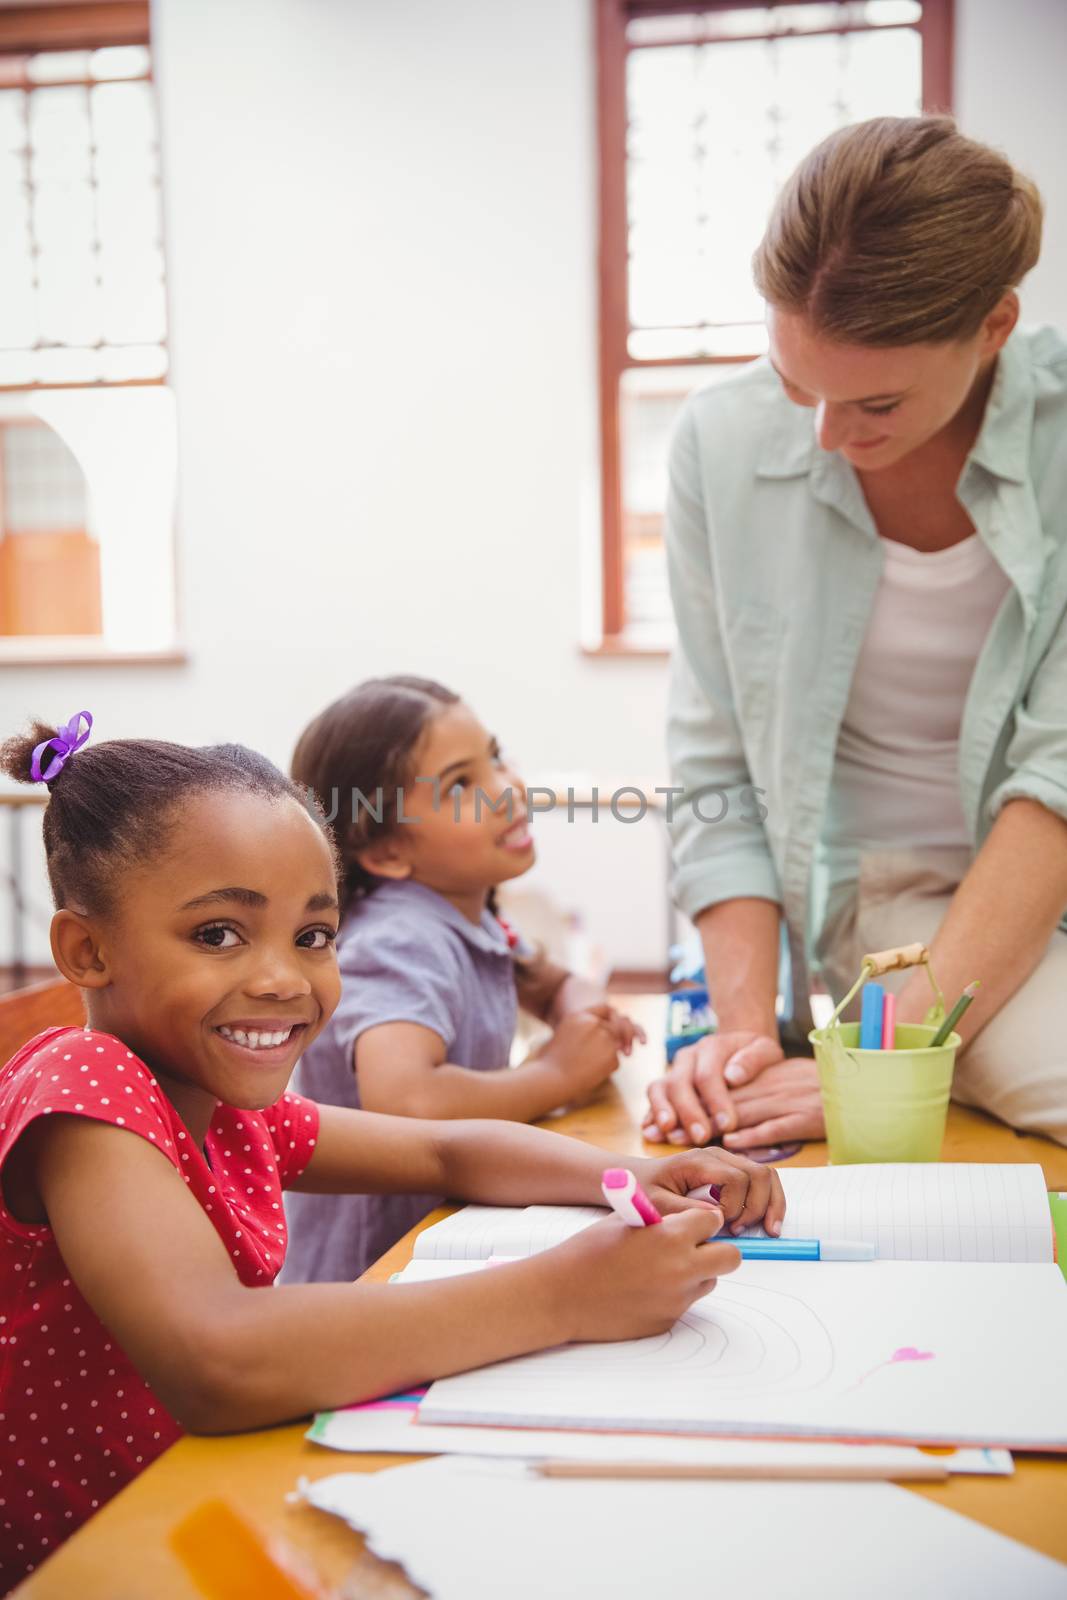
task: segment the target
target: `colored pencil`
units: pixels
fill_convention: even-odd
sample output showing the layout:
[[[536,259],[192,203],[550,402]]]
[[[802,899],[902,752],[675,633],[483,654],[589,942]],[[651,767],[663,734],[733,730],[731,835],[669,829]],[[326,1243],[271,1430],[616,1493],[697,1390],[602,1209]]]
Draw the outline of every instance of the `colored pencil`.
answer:
[[[965,987],[960,997],[931,1040],[929,1048],[937,1048],[945,1043],[962,1016],[974,999],[975,992],[980,985],[979,981],[975,981]]]

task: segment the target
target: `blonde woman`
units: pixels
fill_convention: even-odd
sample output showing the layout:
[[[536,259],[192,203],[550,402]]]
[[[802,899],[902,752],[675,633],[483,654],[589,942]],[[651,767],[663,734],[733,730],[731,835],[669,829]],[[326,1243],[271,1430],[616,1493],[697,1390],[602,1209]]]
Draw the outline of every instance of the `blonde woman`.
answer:
[[[673,441],[668,528],[670,576],[678,636],[668,736],[675,784],[685,789],[674,820],[676,896],[701,933],[720,1033],[685,1051],[649,1093],[648,1135],[766,1152],[823,1131],[814,1066],[794,1053],[807,1026],[810,974],[819,969],[839,997],[866,950],[921,938],[931,943],[937,975],[951,999],[974,977],[983,985],[964,1021],[954,1094],[1017,1127],[1067,1141],[1067,418],[1067,342],[1053,329],[1020,330],[1017,287],[1039,256],[1042,205],[1034,186],[995,151],[962,136],[950,118],[877,119],[836,132],[806,158],[781,193],[753,263],[768,308],[769,358],[690,398]],[[795,1024],[781,1041],[774,1014],[781,925],[791,949]],[[929,999],[925,978],[899,973],[898,1020],[921,1020]]]

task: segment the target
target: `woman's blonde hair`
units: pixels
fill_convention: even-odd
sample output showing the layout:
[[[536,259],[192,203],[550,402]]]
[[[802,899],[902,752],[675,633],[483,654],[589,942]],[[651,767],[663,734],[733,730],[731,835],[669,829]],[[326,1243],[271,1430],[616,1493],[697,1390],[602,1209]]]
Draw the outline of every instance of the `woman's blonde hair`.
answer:
[[[947,341],[972,336],[1006,291],[1017,286],[1039,257],[1043,206],[1036,186],[996,150],[963,136],[948,115],[910,118],[877,118],[841,129],[824,140],[801,163],[784,186],[753,259],[754,280],[763,298],[779,309],[802,313],[819,333],[841,342],[878,346]]]

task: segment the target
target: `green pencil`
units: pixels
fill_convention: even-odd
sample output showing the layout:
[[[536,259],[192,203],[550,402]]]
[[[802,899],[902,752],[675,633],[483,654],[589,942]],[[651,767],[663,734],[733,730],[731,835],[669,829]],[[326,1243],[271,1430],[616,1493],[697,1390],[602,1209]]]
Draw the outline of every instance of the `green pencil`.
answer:
[[[978,980],[966,986],[958,1000],[933,1037],[928,1048],[936,1048],[944,1045],[947,1039],[974,998],[975,992],[980,985]]]

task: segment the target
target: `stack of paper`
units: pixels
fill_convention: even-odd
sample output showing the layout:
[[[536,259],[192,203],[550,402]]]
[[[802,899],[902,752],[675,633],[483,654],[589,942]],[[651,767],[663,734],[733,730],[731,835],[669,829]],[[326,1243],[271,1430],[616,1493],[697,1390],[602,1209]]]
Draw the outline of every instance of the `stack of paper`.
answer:
[[[441,1457],[375,1474],[343,1474],[319,1480],[304,1491],[311,1504],[345,1518],[382,1558],[401,1562],[411,1579],[437,1600],[545,1600],[546,1596],[611,1595],[612,1600],[645,1600],[656,1592],[680,1593],[698,1600],[724,1594],[786,1595],[793,1600],[900,1600],[901,1595],[937,1596],[939,1600],[976,1600],[980,1596],[1020,1595],[1029,1600],[1060,1600],[1067,1591],[1067,1567],[906,1491],[877,1484],[565,1481],[533,1477],[524,1463]]]
[[[1008,1450],[964,1449],[940,1452],[935,1456],[909,1446],[739,1440],[633,1433],[593,1433],[576,1430],[531,1429],[420,1423],[418,1413],[424,1390],[317,1415],[306,1437],[313,1442],[343,1452],[361,1454],[442,1454],[619,1463],[623,1462],[692,1467],[734,1468],[743,1473],[784,1476],[797,1471],[834,1477],[854,1473],[905,1481],[934,1459],[950,1474],[1008,1476],[1015,1470]]]

